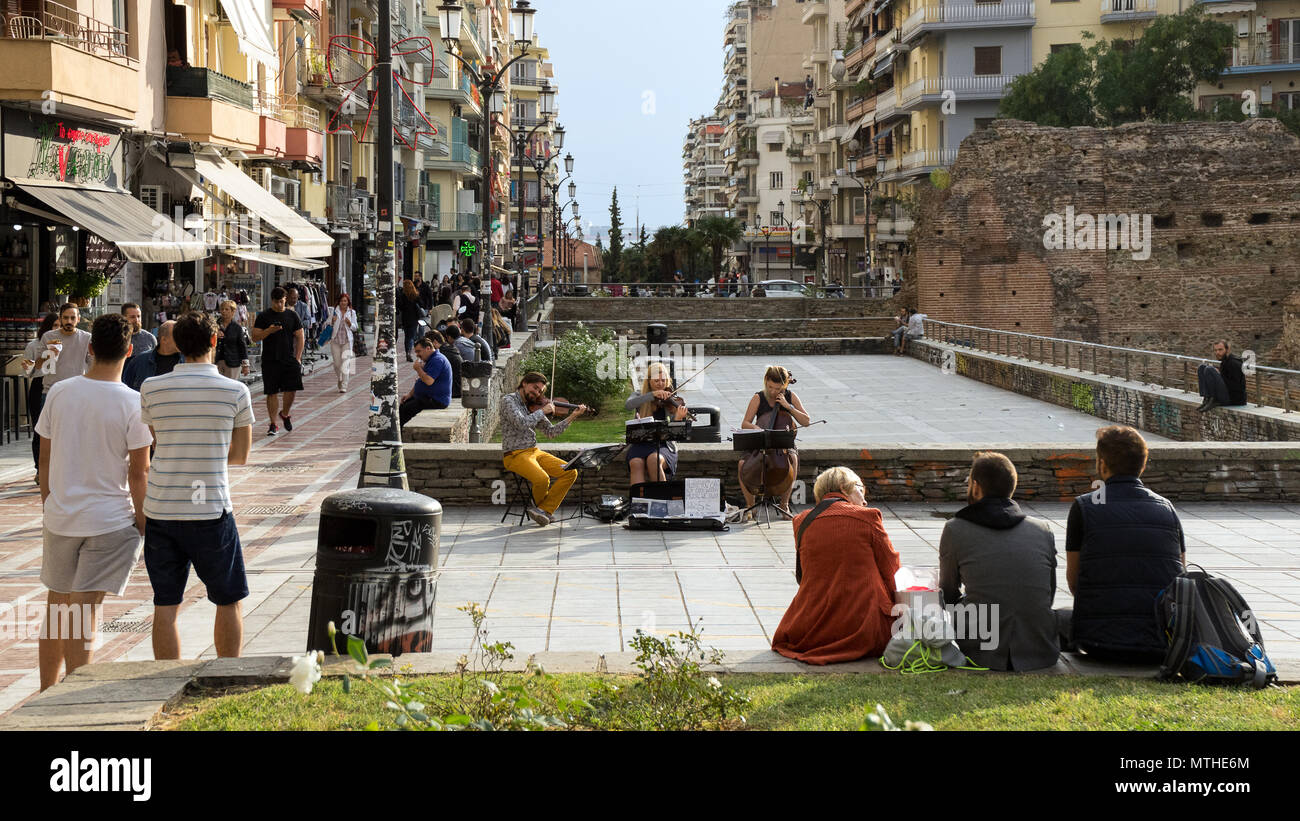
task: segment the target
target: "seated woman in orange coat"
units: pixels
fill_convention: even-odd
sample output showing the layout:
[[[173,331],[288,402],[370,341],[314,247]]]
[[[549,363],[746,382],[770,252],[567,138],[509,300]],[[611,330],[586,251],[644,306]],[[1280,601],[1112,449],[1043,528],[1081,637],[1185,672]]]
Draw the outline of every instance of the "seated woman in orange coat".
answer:
[[[894,576],[899,567],[899,556],[884,529],[880,510],[866,507],[863,484],[857,475],[843,466],[824,471],[816,480],[814,491],[818,506],[797,516],[793,522],[796,538],[796,578],[800,586],[774,634],[773,651],[810,664],[828,664],[881,655],[890,639],[894,598]]]

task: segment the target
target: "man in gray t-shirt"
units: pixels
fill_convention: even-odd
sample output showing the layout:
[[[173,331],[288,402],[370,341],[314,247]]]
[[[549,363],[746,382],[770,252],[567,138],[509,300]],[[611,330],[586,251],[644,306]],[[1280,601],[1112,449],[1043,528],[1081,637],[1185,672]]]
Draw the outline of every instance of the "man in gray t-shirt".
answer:
[[[47,395],[54,384],[69,378],[84,375],[92,358],[89,351],[90,333],[78,329],[79,309],[69,302],[60,307],[58,326],[41,337],[47,351],[44,361],[38,364],[38,369],[43,376],[43,393]]]
[[[131,358],[150,352],[157,346],[157,338],[150,332],[142,329],[142,312],[139,304],[127,302],[123,304],[121,313],[128,320],[132,333],[130,341],[132,348]]]

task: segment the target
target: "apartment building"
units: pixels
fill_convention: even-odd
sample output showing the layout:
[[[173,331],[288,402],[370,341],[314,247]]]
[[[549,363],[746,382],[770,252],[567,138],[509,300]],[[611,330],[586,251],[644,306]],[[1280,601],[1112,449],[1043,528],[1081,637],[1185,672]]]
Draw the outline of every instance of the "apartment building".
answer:
[[[754,95],[745,125],[744,150],[740,162],[749,172],[747,187],[740,190],[738,217],[745,225],[743,246],[735,255],[747,258],[748,267],[756,279],[802,279],[813,272],[806,264],[801,264],[797,250],[807,244],[812,234],[805,229],[800,207],[795,200],[813,184],[814,117],[806,106],[807,88],[803,82],[781,84]]]
[[[702,117],[691,121],[683,149],[683,165],[685,181],[686,221],[692,222],[706,216],[729,216],[729,206],[725,191],[726,175],[726,164],[723,159],[722,143],[726,126],[720,117]]]
[[[551,248],[555,229],[553,192],[561,181],[557,160],[561,159],[562,127],[557,123],[558,111],[554,101],[559,90],[549,50],[538,42],[524,58],[511,67],[511,131],[516,144],[512,152],[511,209],[512,241],[516,247],[516,261],[526,267],[539,267],[544,270],[552,267]]]

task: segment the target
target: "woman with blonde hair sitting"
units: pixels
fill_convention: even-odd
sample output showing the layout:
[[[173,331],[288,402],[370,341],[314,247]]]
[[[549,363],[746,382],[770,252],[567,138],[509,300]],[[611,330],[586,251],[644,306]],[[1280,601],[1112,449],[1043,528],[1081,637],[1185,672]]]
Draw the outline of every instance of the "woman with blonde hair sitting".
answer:
[[[669,369],[663,362],[650,362],[640,392],[628,398],[625,404],[627,410],[636,410],[636,418],[653,418],[663,421],[680,421],[686,417],[688,410],[684,403],[670,412],[665,402],[672,394],[673,389]],[[667,481],[675,474],[677,462],[677,451],[672,441],[663,444],[653,443],[634,444],[628,447],[626,456],[629,467],[630,484],[634,486],[649,481]]]
[[[882,513],[866,505],[862,480],[847,467],[833,467],[818,475],[813,492],[818,505],[794,518],[797,592],[774,634],[772,649],[789,658],[820,665],[882,655],[891,636],[894,578],[901,562],[883,526]]]

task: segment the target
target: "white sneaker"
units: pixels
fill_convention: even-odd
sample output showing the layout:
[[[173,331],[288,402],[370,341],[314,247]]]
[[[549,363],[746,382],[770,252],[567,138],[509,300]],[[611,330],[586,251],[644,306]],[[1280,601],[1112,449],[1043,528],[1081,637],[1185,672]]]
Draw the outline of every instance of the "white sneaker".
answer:
[[[548,525],[552,522],[548,513],[538,507],[534,507],[527,508],[527,514],[539,527]]]

